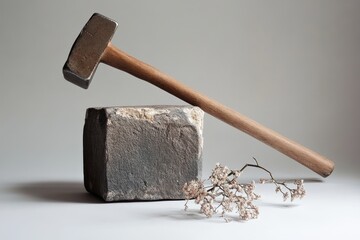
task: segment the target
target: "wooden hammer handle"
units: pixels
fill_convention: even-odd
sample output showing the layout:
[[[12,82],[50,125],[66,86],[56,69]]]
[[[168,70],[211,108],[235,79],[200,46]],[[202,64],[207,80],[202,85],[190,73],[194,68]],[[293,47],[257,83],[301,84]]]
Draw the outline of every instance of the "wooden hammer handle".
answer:
[[[118,49],[110,43],[102,56],[101,62],[119,69],[148,82],[170,93],[192,105],[197,106],[213,116],[248,134],[304,165],[310,169],[324,177],[330,175],[334,168],[334,163],[326,158],[303,146],[289,139],[270,129],[265,127],[251,119],[193,90],[169,76],[163,73],[151,66],[125,53]]]

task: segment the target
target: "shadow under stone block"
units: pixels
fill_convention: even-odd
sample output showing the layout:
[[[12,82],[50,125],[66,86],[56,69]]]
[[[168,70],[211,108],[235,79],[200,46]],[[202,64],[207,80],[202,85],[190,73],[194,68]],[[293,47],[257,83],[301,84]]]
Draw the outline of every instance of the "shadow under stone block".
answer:
[[[201,177],[203,139],[202,134],[204,113],[200,108],[191,106],[145,106],[141,107],[123,107],[91,108],[87,109],[84,130],[83,141],[84,163],[84,177],[85,187],[87,191],[101,197],[106,201],[145,200],[184,199],[182,188],[185,182]]]

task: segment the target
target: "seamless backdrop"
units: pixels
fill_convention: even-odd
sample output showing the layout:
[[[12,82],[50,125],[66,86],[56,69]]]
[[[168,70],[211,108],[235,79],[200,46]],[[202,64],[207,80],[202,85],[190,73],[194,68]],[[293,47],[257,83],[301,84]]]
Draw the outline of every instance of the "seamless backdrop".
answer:
[[[185,104],[183,102],[157,88],[124,73],[101,65],[89,90],[81,89],[65,81],[62,76],[61,69],[73,42],[84,24],[93,12],[99,12],[119,21],[119,26],[113,40],[116,45],[136,57],[153,65],[192,87],[281,133],[323,154],[336,162],[336,173],[357,174],[359,169],[358,152],[360,132],[359,124],[360,83],[359,79],[360,63],[358,1],[306,1],[302,2],[292,1],[192,1],[100,1],[54,1],[2,1],[1,6],[0,24],[1,30],[0,60],[1,68],[1,171],[9,172],[26,170],[24,174],[33,174],[27,168],[32,166],[36,170],[53,171],[59,174],[79,174],[81,169],[82,150],[81,143],[82,127],[86,108],[96,106],[110,106],[156,104]],[[289,175],[298,174],[312,174],[298,164],[238,131],[207,115],[205,121],[205,171],[217,162],[223,162],[234,167],[247,161],[254,156]]]

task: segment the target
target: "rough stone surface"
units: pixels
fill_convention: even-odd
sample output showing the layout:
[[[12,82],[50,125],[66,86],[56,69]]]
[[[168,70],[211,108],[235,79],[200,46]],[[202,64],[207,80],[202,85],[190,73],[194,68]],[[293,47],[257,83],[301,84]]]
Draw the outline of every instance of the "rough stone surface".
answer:
[[[200,108],[191,106],[146,106],[142,107],[126,107],[88,108],[86,115],[83,138],[84,156],[84,178],[85,186],[88,192],[98,195],[106,201],[181,199],[183,198],[182,188],[185,182],[198,178],[201,174],[201,162],[203,143],[202,131],[204,113]]]

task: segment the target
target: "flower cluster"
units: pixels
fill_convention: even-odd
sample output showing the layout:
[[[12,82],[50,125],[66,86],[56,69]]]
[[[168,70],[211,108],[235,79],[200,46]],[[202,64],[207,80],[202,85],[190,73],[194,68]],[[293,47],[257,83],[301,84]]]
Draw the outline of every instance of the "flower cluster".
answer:
[[[212,171],[211,175],[209,178],[211,185],[207,187],[204,186],[204,181],[196,180],[192,180],[184,185],[183,190],[186,199],[185,210],[188,210],[188,201],[194,198],[195,203],[200,205],[200,212],[210,217],[221,209],[221,215],[226,221],[230,220],[225,215],[236,210],[241,220],[247,220],[257,218],[259,214],[259,209],[253,202],[261,197],[254,192],[255,186],[255,182],[253,181],[247,184],[240,183],[238,179],[243,171],[248,167],[253,167],[261,169],[268,173],[270,177],[270,180],[260,179],[260,183],[271,183],[275,184],[275,191],[283,193],[283,200],[286,201],[290,195],[292,201],[297,198],[302,198],[305,194],[303,183],[303,180],[296,180],[294,184],[296,185],[296,189],[289,188],[285,182],[276,181],[273,177],[270,171],[259,165],[256,159],[254,157],[255,164],[246,164],[241,170],[230,170],[229,168],[218,163]]]
[[[210,179],[213,185],[218,186],[220,186],[226,183],[228,179],[228,176],[230,173],[231,172],[229,168],[225,166],[221,166],[218,162],[215,167],[212,171],[212,173],[210,177]]]

